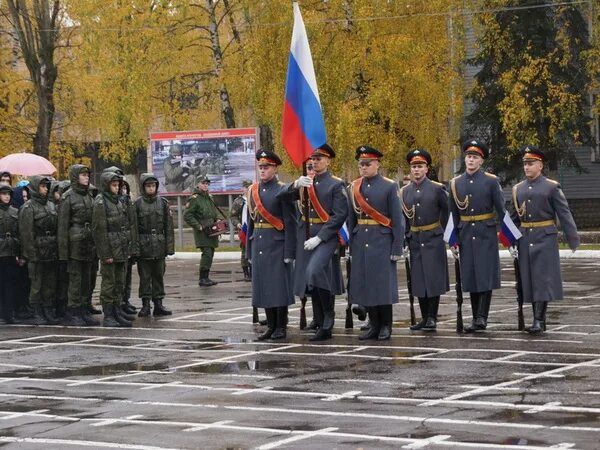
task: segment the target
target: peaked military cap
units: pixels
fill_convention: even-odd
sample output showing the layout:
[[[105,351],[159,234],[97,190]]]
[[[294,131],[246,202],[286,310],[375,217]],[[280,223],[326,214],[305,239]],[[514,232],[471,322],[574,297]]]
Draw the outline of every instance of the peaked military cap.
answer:
[[[521,148],[521,152],[523,156],[522,159],[524,161],[533,161],[538,160],[543,162],[546,158],[544,152],[535,146],[528,145]]]
[[[431,155],[427,150],[423,149],[414,149],[407,152],[406,159],[409,164],[419,164],[426,163],[427,165],[431,165],[432,161]]]
[[[9,185],[2,184],[1,186],[0,184],[0,193],[7,192],[12,194],[13,190],[11,186]]]
[[[331,158],[335,158],[336,154],[332,147],[328,144],[326,143],[315,149],[315,150],[311,156],[323,156]]]
[[[355,151],[355,160],[379,160],[384,157],[383,153],[376,149],[367,145],[362,145],[357,147]]]
[[[209,184],[212,183],[207,175],[201,175],[196,178],[196,185],[200,183],[204,183],[205,182]]]
[[[273,152],[269,150],[264,150],[260,149],[256,154],[256,159],[259,164],[263,164],[272,165],[278,166],[282,164],[281,159]]]
[[[485,159],[489,156],[489,149],[487,145],[481,141],[476,139],[472,139],[463,143],[462,148],[462,152],[466,154],[473,153],[478,155]]]

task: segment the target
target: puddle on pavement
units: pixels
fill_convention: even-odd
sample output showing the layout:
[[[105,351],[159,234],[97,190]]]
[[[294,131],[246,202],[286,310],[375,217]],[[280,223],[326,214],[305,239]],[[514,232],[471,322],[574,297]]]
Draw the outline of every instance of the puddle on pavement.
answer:
[[[81,376],[98,376],[113,375],[117,373],[122,373],[132,371],[166,370],[170,367],[166,363],[153,364],[135,362],[133,363],[120,363],[94,366],[90,366],[79,368],[69,368],[50,370],[43,370],[19,371],[17,376],[30,376],[34,373],[36,378],[45,378],[50,379],[58,377],[56,376],[67,378]]]

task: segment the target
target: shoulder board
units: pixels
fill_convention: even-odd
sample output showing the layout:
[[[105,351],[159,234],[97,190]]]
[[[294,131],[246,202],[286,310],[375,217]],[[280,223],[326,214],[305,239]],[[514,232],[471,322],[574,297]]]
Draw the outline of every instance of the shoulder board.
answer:
[[[521,181],[513,186],[513,188],[517,188],[518,186],[523,185],[525,181],[523,181],[525,180]]]
[[[198,197],[198,194],[194,194],[190,197],[194,199]]]
[[[457,182],[455,181],[458,180],[461,176],[462,175],[457,175],[459,176],[456,176],[449,181],[453,182]]]
[[[439,186],[444,187],[443,183],[438,182],[431,180],[429,180],[433,183],[432,184]]]
[[[494,178],[494,179],[498,177],[497,176],[493,174],[488,172],[484,172],[485,175],[489,177]]]
[[[341,178],[337,177],[338,176],[331,175],[331,178],[339,182],[344,181]]]
[[[551,184],[559,185],[559,182],[555,180],[548,178],[546,178],[548,182],[553,183]]]
[[[396,182],[392,179],[385,177],[381,177],[386,181],[391,183],[395,183]]]

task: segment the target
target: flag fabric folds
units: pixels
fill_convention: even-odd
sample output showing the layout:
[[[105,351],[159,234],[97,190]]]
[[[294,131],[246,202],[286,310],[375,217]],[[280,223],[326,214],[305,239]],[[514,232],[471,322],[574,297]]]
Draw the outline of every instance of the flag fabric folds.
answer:
[[[242,211],[241,224],[241,228],[238,234],[239,236],[240,244],[243,248],[244,247],[246,246],[248,227],[248,209],[247,204],[245,201],[244,204]]]
[[[311,54],[306,31],[298,3],[294,1],[293,6],[294,21],[286,84],[282,126],[282,142],[293,163],[298,167],[318,148],[327,142],[325,127]]]
[[[516,243],[522,236],[522,234],[512,220],[508,212],[505,212],[502,222],[500,231],[498,235],[498,239],[505,247],[509,247],[516,244]]]
[[[444,233],[443,239],[450,247],[458,245],[457,231],[452,214],[450,214],[448,220]]]
[[[349,233],[348,228],[346,223],[345,221],[338,233],[338,236],[340,244],[344,246],[347,246],[349,242]]]

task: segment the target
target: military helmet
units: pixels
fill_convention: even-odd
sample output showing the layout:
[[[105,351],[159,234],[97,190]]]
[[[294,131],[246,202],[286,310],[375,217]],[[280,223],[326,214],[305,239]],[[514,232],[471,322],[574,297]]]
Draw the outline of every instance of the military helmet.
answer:
[[[171,157],[178,156],[182,156],[183,152],[181,145],[182,144],[174,144],[170,146],[169,153]]]

